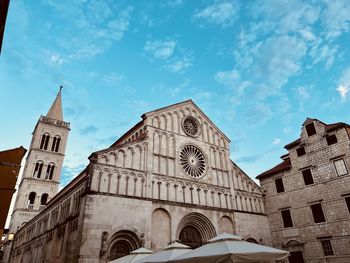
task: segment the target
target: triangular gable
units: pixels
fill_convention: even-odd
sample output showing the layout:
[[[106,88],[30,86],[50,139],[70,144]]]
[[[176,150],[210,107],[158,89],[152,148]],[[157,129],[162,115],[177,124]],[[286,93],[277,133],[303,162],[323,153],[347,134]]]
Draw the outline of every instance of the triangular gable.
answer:
[[[189,105],[195,108],[196,111],[203,116],[210,125],[215,129],[229,142],[231,142],[229,138],[216,126],[214,122],[212,122],[208,116],[190,99],[184,101],[167,106],[142,114],[144,115],[140,116],[144,119],[163,113],[167,112],[171,110],[175,110],[175,109],[184,107],[185,105]]]

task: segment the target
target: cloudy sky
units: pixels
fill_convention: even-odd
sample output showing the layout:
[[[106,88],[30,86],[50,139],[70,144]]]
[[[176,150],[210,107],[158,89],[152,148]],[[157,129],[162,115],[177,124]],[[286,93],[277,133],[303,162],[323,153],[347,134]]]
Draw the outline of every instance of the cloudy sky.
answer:
[[[64,119],[71,123],[71,128],[61,184],[65,186],[87,163],[87,158],[91,152],[107,147],[139,120],[142,113],[190,98],[231,138],[231,158],[252,177],[277,164],[281,155],[285,153],[283,146],[299,136],[302,122],[309,116],[329,123],[341,121],[350,123],[349,107],[350,85],[350,0],[301,1],[297,0],[231,1],[187,1],[183,0],[155,1],[70,0],[64,1],[43,0],[33,1],[14,0],[10,4],[0,63],[0,110],[2,126],[0,130],[0,148],[5,149],[20,146],[29,147],[32,132],[40,114],[45,115],[57,93],[59,85],[63,85]]]

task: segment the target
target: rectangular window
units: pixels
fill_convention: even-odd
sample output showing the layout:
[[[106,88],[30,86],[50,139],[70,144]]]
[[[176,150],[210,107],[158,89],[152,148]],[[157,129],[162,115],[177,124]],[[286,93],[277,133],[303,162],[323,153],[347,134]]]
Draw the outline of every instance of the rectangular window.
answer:
[[[343,159],[339,159],[339,160],[334,161],[334,165],[337,173],[339,177],[340,176],[348,174],[348,172]]]
[[[281,213],[283,221],[284,226],[285,228],[289,227],[293,227],[293,224],[291,216],[290,210],[282,210]]]
[[[314,124],[315,123],[310,123],[305,126],[308,136],[312,136],[312,135],[316,134],[316,130]]]
[[[337,143],[337,139],[336,135],[330,135],[326,137],[327,144],[330,145],[335,144]]]
[[[302,156],[306,154],[305,147],[301,147],[296,150],[297,152],[298,157]]]
[[[311,205],[311,208],[314,220],[315,223],[319,223],[327,221],[325,219],[325,218],[322,207],[321,203],[319,203]]]
[[[345,199],[346,203],[349,213],[350,213],[350,197],[346,197]]]
[[[275,182],[277,193],[285,192],[284,191],[284,187],[282,179],[283,178],[279,178],[275,180]]]
[[[327,240],[321,240],[322,249],[324,254],[324,256],[330,256],[334,255],[334,254],[331,242],[328,238]]]
[[[305,169],[307,170],[303,170],[302,172],[304,180],[305,185],[309,185],[314,183],[313,177],[310,169]]]

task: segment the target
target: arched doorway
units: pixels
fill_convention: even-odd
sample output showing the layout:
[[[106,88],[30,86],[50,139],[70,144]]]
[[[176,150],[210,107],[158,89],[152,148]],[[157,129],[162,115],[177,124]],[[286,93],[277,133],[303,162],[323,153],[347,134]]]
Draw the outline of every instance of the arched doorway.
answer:
[[[179,236],[179,240],[184,244],[189,246],[192,248],[196,248],[202,245],[203,243],[203,241],[200,232],[195,227],[191,226],[186,226],[186,227],[182,229]]]
[[[177,230],[177,236],[180,242],[195,248],[205,243],[210,239],[216,236],[216,231],[210,220],[202,214],[194,212],[195,213],[190,213],[183,217],[179,223]]]
[[[294,240],[293,239],[288,241],[281,247],[290,252],[288,259],[290,263],[304,263],[304,258],[303,254],[304,248],[304,243],[298,242],[300,241]]]
[[[111,241],[109,244],[108,249],[108,261],[116,259],[124,256],[129,254],[131,251],[135,250],[140,247],[141,247],[141,243],[139,239],[136,234],[131,231],[127,230],[121,230],[112,236]]]

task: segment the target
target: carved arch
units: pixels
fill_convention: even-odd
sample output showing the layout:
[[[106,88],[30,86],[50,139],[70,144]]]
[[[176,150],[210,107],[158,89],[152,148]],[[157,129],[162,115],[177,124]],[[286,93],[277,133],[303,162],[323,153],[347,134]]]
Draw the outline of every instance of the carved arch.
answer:
[[[216,236],[216,231],[210,220],[205,216],[202,214],[196,212],[192,212],[184,216],[179,223],[177,229],[177,238],[179,239],[181,231],[187,226],[191,226],[198,230],[201,236],[203,242],[207,242],[210,239]]]

